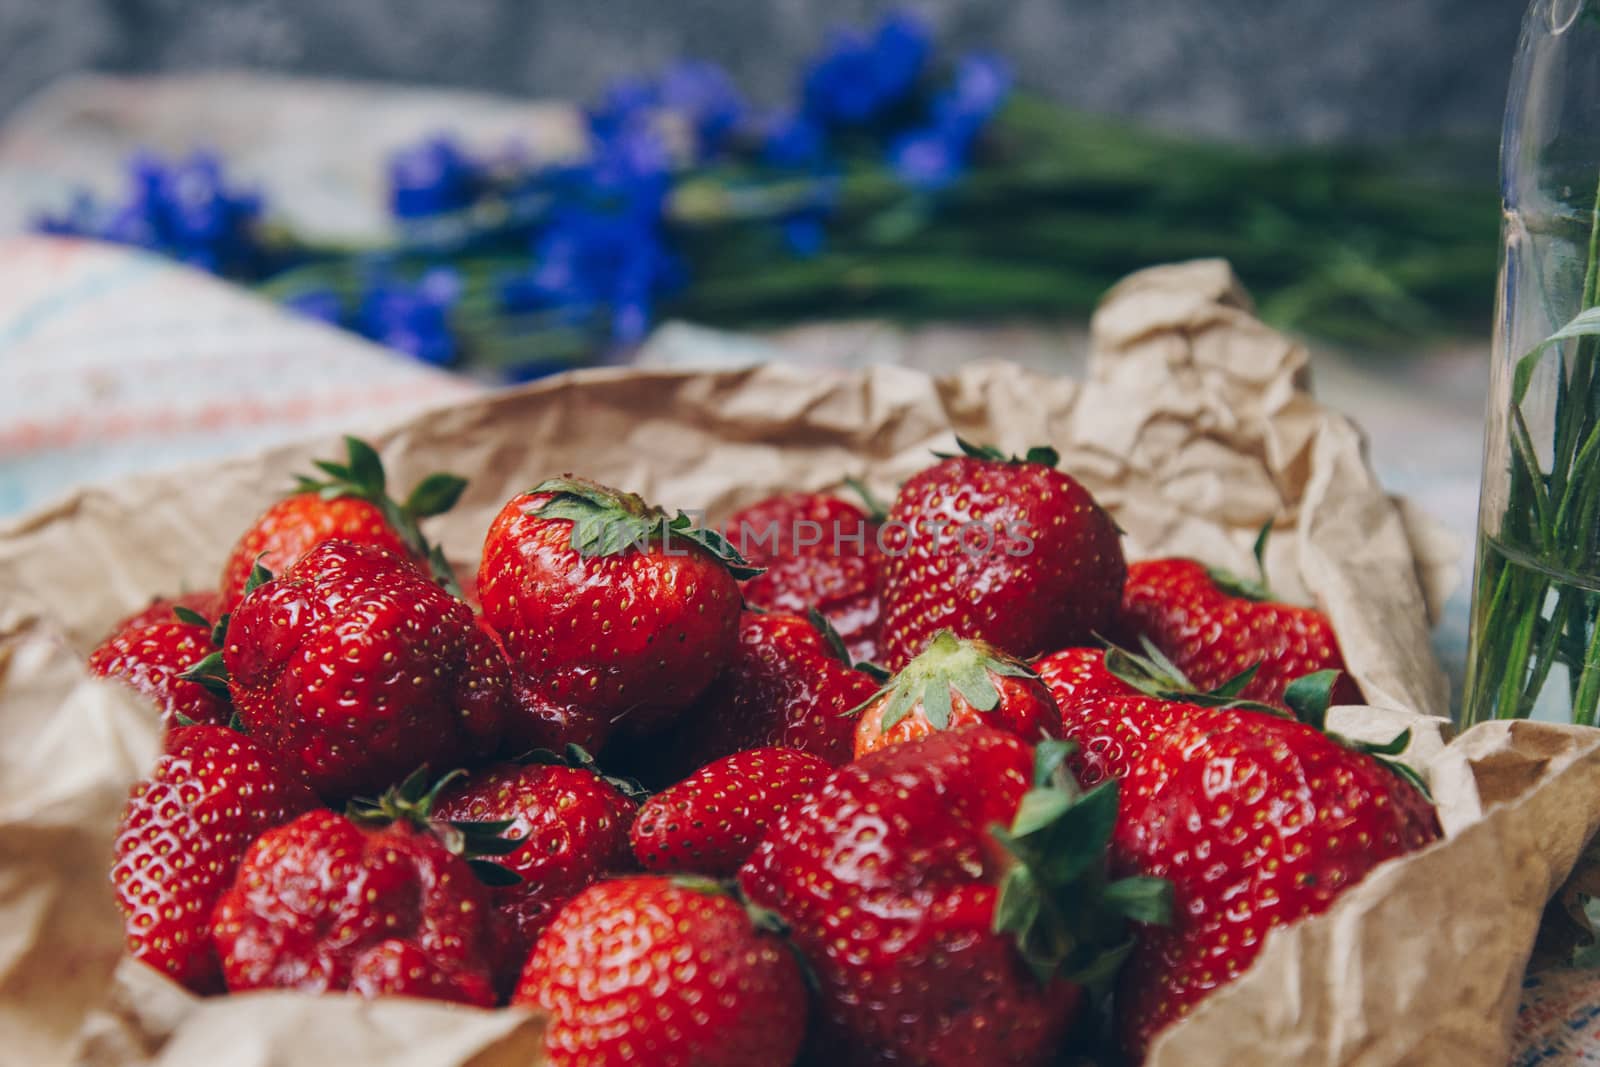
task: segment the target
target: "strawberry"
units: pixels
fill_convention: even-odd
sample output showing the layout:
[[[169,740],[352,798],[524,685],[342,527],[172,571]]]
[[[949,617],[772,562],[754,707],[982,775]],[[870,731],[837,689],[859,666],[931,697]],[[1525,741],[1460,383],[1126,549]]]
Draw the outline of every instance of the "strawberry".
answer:
[[[1418,849],[1441,836],[1435,813],[1422,791],[1394,768],[1323,733],[1320,720],[1332,683],[1331,671],[1295,682],[1286,696],[1307,722],[1247,711],[1199,709],[1172,722],[1166,732],[1153,736],[1125,779],[1113,845],[1116,869],[1172,881],[1175,919],[1170,926],[1141,930],[1119,991],[1119,1025],[1126,1051],[1134,1061],[1142,1058],[1152,1037],[1250,966],[1270,930],[1325,911],[1337,897],[1386,860]],[[1409,742],[1408,731],[1385,748],[1368,750],[1392,755]]]
[[[882,561],[876,555],[808,556],[786,557],[766,564],[765,572],[743,583],[745,603],[765,611],[802,615],[815,609],[839,632],[853,661],[872,662],[879,654],[877,639],[881,611],[880,596]]]
[[[1103,648],[1079,646],[1064,649],[1036,658],[1030,666],[1050,691],[1058,707],[1064,711],[1080,703],[1105,697],[1137,694],[1138,690],[1119,678],[1105,667],[1106,652]]]
[[[1259,663],[1256,676],[1240,697],[1281,707],[1285,686],[1298,677],[1326,669],[1347,670],[1333,628],[1325,615],[1313,609],[1276,602],[1263,581],[1246,581],[1189,559],[1169,558],[1132,563],[1123,595],[1123,626],[1148,638],[1202,690],[1214,687]],[[1362,703],[1361,693],[1346,673],[1333,697],[1335,703]],[[1256,559],[1260,567],[1269,525],[1256,540]]]
[[[214,653],[222,628],[177,600],[158,602],[134,616],[93,651],[87,660],[91,674],[120,681],[151,700],[161,713],[164,728],[178,722],[227,724],[232,715],[226,685],[190,672]]]
[[[568,900],[602,876],[634,869],[628,834],[635,817],[637,788],[628,783],[602,777],[580,749],[565,761],[551,753],[537,754],[543,762],[498,764],[470,774],[444,788],[433,807],[434,815],[458,823],[503,823],[507,835],[520,840],[515,849],[497,858],[500,864],[522,877],[520,883],[493,888],[491,898],[508,921],[515,944],[510,951],[518,971],[545,926]]]
[[[1059,771],[1064,745],[1049,741],[1036,750],[1007,732],[977,725],[878,750],[840,769],[813,796],[790,808],[762,840],[740,873],[740,884],[753,903],[774,910],[789,926],[791,939],[811,965],[817,980],[816,1047],[840,1065],[899,1063],[951,1067],[984,1064],[1035,1065],[1052,1062],[1083,1001],[1081,984],[1106,982],[1129,945],[1124,917],[1154,921],[1164,917],[1167,889],[1144,878],[1108,885],[1105,850],[1118,804],[1116,782],[1081,795]]]
[[[124,630],[132,630],[174,621],[176,608],[184,608],[205,618],[216,618],[222,613],[223,607],[221,594],[213,590],[200,590],[177,595],[152,599],[146,607],[126,617],[111,628],[108,637]]]
[[[697,707],[666,740],[664,748],[653,748],[650,753],[661,773],[675,779],[710,762],[744,749],[776,746],[806,751],[836,766],[852,759],[855,727],[847,713],[873,695],[878,683],[868,673],[852,668],[846,651],[828,634],[826,624],[791,614],[746,612],[741,615],[737,645],[727,666]]]
[[[257,836],[316,806],[315,797],[299,782],[281,773],[267,751],[244,735],[221,725],[175,726],[150,776],[133,787],[115,841],[111,878],[124,916],[129,953],[197,993],[219,992],[223,983],[210,938],[210,918],[217,899],[231,884],[242,854]]]
[[[761,500],[731,515],[723,526],[723,537],[748,560],[760,566],[798,556],[830,557],[875,555],[877,535],[882,514],[872,515],[852,503],[825,494],[793,492]]]
[[[552,1067],[621,1067],[632,1064],[671,1067],[784,1067],[795,1061],[804,1035],[807,1009],[805,984],[798,964],[763,915],[755,918],[713,882],[645,876],[600,883],[584,891],[556,916],[531,956],[511,1003],[549,1013],[545,1042]]]
[[[251,570],[257,561],[273,573],[280,573],[322,541],[336,539],[371,545],[431,567],[437,580],[453,591],[453,575],[436,547],[430,546],[420,531],[419,520],[449,511],[466,487],[465,480],[451,474],[433,473],[419,482],[403,504],[387,496],[386,475],[378,454],[362,440],[346,436],[347,462],[315,461],[325,478],[299,476],[296,492],[272,505],[247,529],[231,551],[223,569],[220,592],[229,610],[241,600]]]
[[[695,872],[718,877],[732,877],[770,825],[796,800],[810,793],[832,773],[833,767],[823,758],[793,749],[770,747],[741,751],[708,764],[689,777],[652,797],[642,806],[630,832],[633,852],[642,868],[657,873]]]
[[[962,640],[948,630],[937,633],[923,651],[861,708],[855,734],[854,749],[857,757],[886,746],[917,739],[939,730],[956,729],[987,723],[1008,730],[1030,743],[1058,733],[1060,714],[1048,689],[1029,668],[980,641]]]
[[[885,609],[879,642],[885,665],[895,671],[907,664],[936,632],[948,628],[963,637],[981,639],[1011,656],[1028,657],[1086,641],[1113,621],[1126,571],[1117,525],[1076,480],[1054,468],[1059,458],[1053,449],[1036,448],[1020,459],[961,441],[963,456],[948,457],[906,481],[888,516],[882,535],[887,559],[883,590]]]
[[[740,599],[736,578],[754,574],[715,531],[693,529],[684,514],[671,518],[639,497],[566,476],[546,482],[506,503],[488,532],[477,585],[485,620],[498,632],[515,671],[524,714],[519,739],[529,747],[561,748],[571,742],[597,752],[615,729],[639,736],[663,729],[701,696],[731,655],[736,644]]]
[[[862,485],[851,482],[873,510],[871,514],[846,501],[815,493],[792,493],[763,500],[731,516],[723,527],[726,539],[766,571],[742,583],[746,604],[763,610],[801,615],[816,609],[841,633],[853,661],[876,660],[883,561],[878,540],[882,512]]]
[[[1255,674],[1253,668],[1214,691],[1201,693],[1153,646],[1142,656],[1114,646],[1105,650],[1073,648],[1038,659],[1033,665],[1056,699],[1060,714],[1059,735],[1077,745],[1065,765],[1084,789],[1110,778],[1122,778],[1140,757],[1146,745],[1189,716],[1217,707],[1250,706],[1237,696]]]
[[[244,855],[232,884],[216,904],[213,939],[230,992],[272,988],[316,992],[349,991],[363,996],[404,995],[491,1006],[495,1003],[493,975],[500,951],[498,920],[472,862],[462,857],[476,844],[502,851],[512,844],[489,835],[475,837],[453,826],[436,830],[427,818],[433,795],[423,792],[420,773],[372,805],[353,806],[349,816],[318,809],[261,835]]]
[[[231,617],[222,658],[238,711],[255,738],[278,755],[284,766],[329,801],[381,791],[425,762],[449,766],[492,755],[501,743],[509,712],[508,669],[497,647],[467,607],[407,562],[378,548],[331,540],[316,546],[282,575],[249,593]]]

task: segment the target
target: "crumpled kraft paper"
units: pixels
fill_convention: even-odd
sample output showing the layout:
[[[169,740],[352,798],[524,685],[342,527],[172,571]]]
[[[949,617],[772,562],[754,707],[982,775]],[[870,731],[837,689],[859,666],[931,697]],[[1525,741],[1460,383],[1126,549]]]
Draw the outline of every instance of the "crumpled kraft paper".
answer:
[[[1428,650],[1428,620],[1448,590],[1451,552],[1433,525],[1386,496],[1364,461],[1358,429],[1307,395],[1305,351],[1257,323],[1225,264],[1209,261],[1145,271],[1112,290],[1094,322],[1095,348],[1088,382],[1044,378],[1005,364],[975,365],[946,380],[888,367],[834,374],[772,366],[714,373],[593,370],[424,414],[375,439],[398,486],[439,468],[472,477],[460,507],[433,528],[454,560],[473,561],[490,518],[510,495],[547,476],[574,470],[713,517],[774,490],[836,487],[853,474],[885,494],[959,434],[1016,451],[1048,441],[1126,528],[1129,556],[1182,552],[1245,571],[1256,528],[1276,519],[1268,575],[1282,593],[1324,606],[1372,707],[1337,710],[1338,729],[1380,737],[1411,726],[1413,759],[1430,766],[1449,840],[1378,871],[1322,918],[1273,936],[1256,969],[1171,1031],[1153,1052],[1153,1063],[1409,1063],[1504,1064],[1509,1021],[1541,906],[1589,835],[1600,800],[1600,732],[1526,724],[1484,727],[1447,745],[1444,725],[1445,683]],[[314,457],[337,453],[337,441],[320,440],[222,463],[88,489],[0,530],[0,1023],[14,1039],[0,1045],[0,1063],[194,1066],[316,1062],[472,1065],[539,1062],[539,1019],[527,1013],[273,993],[201,1000],[118,956],[120,934],[105,872],[121,797],[156,748],[155,717],[118,689],[86,680],[78,659],[115,619],[159,593],[212,585],[236,533]]]

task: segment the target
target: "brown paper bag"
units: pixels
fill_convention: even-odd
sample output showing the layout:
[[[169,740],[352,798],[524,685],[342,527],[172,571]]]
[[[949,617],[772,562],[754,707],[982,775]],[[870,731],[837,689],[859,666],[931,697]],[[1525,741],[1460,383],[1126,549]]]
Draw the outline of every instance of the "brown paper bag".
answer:
[[[1459,1064],[1503,1064],[1508,1021],[1541,906],[1589,834],[1600,783],[1600,733],[1533,726],[1482,730],[1446,746],[1437,719],[1446,707],[1446,683],[1428,648],[1429,619],[1447,591],[1451,562],[1436,528],[1387,497],[1364,461],[1359,431],[1306,394],[1306,352],[1257,323],[1225,264],[1202,262],[1142,272],[1112,291],[1094,322],[1096,349],[1087,383],[1039,377],[1005,364],[977,365],[941,381],[893,367],[827,375],[775,366],[716,373],[593,370],[424,414],[375,439],[397,483],[449,468],[473,478],[460,507],[434,528],[452,559],[474,560],[490,517],[509,496],[548,475],[577,471],[713,517],[776,489],[836,487],[853,474],[885,494],[959,434],[1013,450],[1048,441],[1126,528],[1129,556],[1182,553],[1243,570],[1258,526],[1276,520],[1268,567],[1277,588],[1326,609],[1372,707],[1341,712],[1345,729],[1381,731],[1402,719],[1419,735],[1413,758],[1431,761],[1449,841],[1381,869],[1322,918],[1274,936],[1251,973],[1170,1032],[1154,1051],[1154,1063],[1434,1063],[1434,1047]],[[213,585],[231,538],[313,457],[333,453],[338,442],[324,439],[201,468],[92,488],[0,530],[0,912],[0,1024],[21,1039],[0,1046],[0,1062],[182,1065],[326,1062],[460,1065],[538,1062],[539,1020],[525,1013],[273,993],[199,1001],[135,964],[116,966],[120,936],[105,871],[121,796],[155,748],[155,717],[119,690],[86,680],[78,661],[114,619],[158,593]]]

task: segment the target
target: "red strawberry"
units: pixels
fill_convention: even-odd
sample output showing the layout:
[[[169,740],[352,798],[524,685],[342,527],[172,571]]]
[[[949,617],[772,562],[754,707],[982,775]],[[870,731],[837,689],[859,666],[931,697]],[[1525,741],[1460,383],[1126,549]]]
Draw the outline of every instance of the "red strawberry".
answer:
[[[468,608],[407,562],[377,548],[333,540],[316,546],[284,574],[249,593],[231,617],[223,656],[237,709],[254,736],[327,801],[383,790],[424,763],[447,767],[492,754],[500,744],[508,715],[508,671],[500,652]]]
[[[710,882],[660,877],[636,877],[594,885],[569,903],[546,931],[528,962],[512,1003],[549,1013],[545,1040],[552,1067],[622,1067],[636,1063],[672,1067],[785,1067],[796,1058],[805,1032],[806,992],[800,968],[780,939],[754,922],[741,905]]]
[[[230,992],[275,988],[314,992],[349,991],[365,996],[406,995],[492,1006],[495,1001],[493,976],[500,951],[499,928],[488,894],[469,862],[436,837],[426,820],[429,799],[415,797],[418,775],[356,819],[324,810],[311,812],[258,838],[245,855],[230,889],[219,899],[214,916],[213,938]]]
[[[1053,449],[1034,449],[1021,459],[961,442],[965,456],[948,458],[911,478],[903,487],[883,528],[886,562],[883,599],[886,607],[879,641],[886,666],[895,671],[910,661],[936,632],[948,628],[963,637],[981,639],[1011,656],[1026,657],[1088,641],[1112,622],[1126,574],[1117,525],[1076,480],[1054,468],[1058,458]]]
[[[149,626],[171,622],[176,618],[175,609],[184,608],[207,619],[215,619],[223,612],[222,596],[214,590],[200,590],[177,595],[152,599],[146,607],[128,616],[111,628],[108,637],[121,631],[139,629]]]
[[[1106,666],[1106,650],[1096,647],[1070,647],[1032,660],[1031,666],[1050,691],[1058,707],[1064,710],[1081,702],[1112,696],[1137,694],[1138,690],[1109,671]]]
[[[1141,930],[1119,993],[1120,1028],[1129,1057],[1141,1059],[1154,1035],[1186,1013],[1213,990],[1232,981],[1252,963],[1270,930],[1322,912],[1379,863],[1425,846],[1441,834],[1434,811],[1419,789],[1371,756],[1340,745],[1311,724],[1249,711],[1195,710],[1152,739],[1126,777],[1114,840],[1115,865],[1119,870],[1168,879],[1174,887],[1173,925]],[[1409,740],[1403,734],[1387,752]]]
[[[1197,692],[1183,675],[1157,651],[1142,657],[1113,646],[1108,650],[1071,648],[1036,660],[1034,667],[1051,691],[1060,710],[1060,735],[1077,745],[1065,764],[1078,782],[1086,789],[1108,778],[1122,778],[1141,755],[1146,745],[1190,715],[1215,707],[1238,704],[1237,694],[1252,675],[1250,671],[1210,694]]]
[[[847,655],[813,621],[787,614],[746,612],[741,616],[737,646],[729,663],[695,711],[686,716],[662,748],[650,751],[662,774],[673,780],[717,759],[745,749],[775,746],[803,750],[837,766],[852,759],[855,724],[847,713],[874,694],[878,683],[869,675],[850,666]]]
[[[825,494],[796,492],[764,499],[733,514],[723,525],[723,537],[746,559],[761,566],[797,556],[831,557],[875,555],[879,516],[875,518],[852,503]]]
[[[217,632],[210,622],[186,606],[168,601],[164,619],[146,622],[146,617],[160,614],[154,605],[129,620],[137,625],[120,628],[96,648],[87,659],[90,672],[100,677],[118,680],[150,699],[161,713],[163,726],[170,727],[181,718],[194,723],[227,724],[232,714],[225,685],[207,679],[184,676],[216,651]]]
[[[880,592],[882,561],[875,555],[795,556],[769,562],[766,571],[743,584],[746,604],[767,611],[803,615],[812,609],[820,613],[839,632],[853,661],[873,662],[879,654],[877,640],[880,618]]]
[[[509,920],[516,946],[509,952],[518,971],[546,925],[569,899],[603,876],[634,868],[628,834],[638,805],[620,786],[582,763],[575,766],[552,763],[497,764],[446,786],[432,808],[438,817],[456,822],[505,823],[503,832],[521,843],[496,861],[522,877],[521,883],[493,888],[493,902]]]
[[[1346,670],[1334,630],[1325,616],[1316,610],[1272,601],[1264,584],[1240,580],[1189,559],[1169,558],[1132,563],[1123,595],[1123,626],[1147,637],[1201,689],[1213,688],[1253,666],[1260,664],[1252,683],[1239,695],[1245,699],[1281,706],[1285,687],[1296,678],[1325,669]],[[1336,703],[1361,703],[1361,693],[1346,674],[1333,698]],[[1257,545],[1258,561],[1264,548],[1265,530]]]
[[[296,492],[272,505],[247,529],[230,553],[222,573],[221,592],[225,606],[230,609],[243,597],[252,568],[258,560],[269,572],[280,573],[320,542],[336,539],[375,546],[433,568],[435,576],[449,588],[454,579],[442,556],[423,539],[418,521],[451,509],[466,486],[465,480],[450,474],[432,474],[417,485],[403,504],[388,497],[385,472],[377,453],[361,439],[346,437],[347,461],[344,465],[322,460],[316,463],[326,478],[299,477]]]
[[[819,786],[834,770],[826,760],[800,750],[770,747],[738,752],[706,765],[686,779],[655,795],[642,806],[631,830],[632,849],[642,867],[655,873],[695,872],[718,877],[733,876],[764,833],[790,805]]]
[[[133,787],[116,839],[111,877],[124,915],[129,953],[199,994],[220,991],[222,981],[209,933],[212,910],[220,894],[231,884],[241,856],[257,836],[316,806],[315,797],[302,785],[275,768],[271,755],[249,738],[222,726],[198,725],[171,729],[165,754],[159,758],[150,776]]]
[[[691,530],[687,516],[672,518],[638,498],[573,477],[548,481],[505,505],[487,535],[478,583],[484,618],[500,635],[519,681],[525,709],[520,740],[528,746],[557,749],[574,742],[596,752],[617,727],[638,736],[662,729],[701,696],[734,651],[741,602],[735,576],[752,574],[714,531]]]
[[[1142,880],[1107,887],[1105,849],[1118,800],[1114,782],[1081,797],[1056,785],[1061,745],[1041,745],[1038,754],[1012,734],[980,726],[892,746],[841,768],[810,798],[789,809],[761,842],[739,876],[752,902],[772,909],[789,924],[791,939],[809,961],[819,983],[814,1041],[838,1065],[893,1063],[962,1067],[980,1064],[1035,1065],[1052,1062],[1083,1000],[1079,980],[1106,978],[1128,945],[1122,917],[1160,918],[1164,887]]]
[[[986,724],[1002,728],[1031,743],[1058,733],[1060,714],[1048,689],[1029,668],[980,641],[961,640],[948,630],[937,633],[924,651],[888,682],[861,711],[856,727],[854,747],[857,757],[880,748],[924,737],[936,731]]]
[[[878,538],[882,514],[860,484],[855,485],[876,512],[872,516],[852,504],[833,497],[811,493],[792,493],[763,500],[733,515],[724,526],[724,536],[736,548],[766,570],[743,584],[745,603],[763,610],[803,615],[814,609],[823,615],[842,636],[854,662],[876,660],[883,564]]]

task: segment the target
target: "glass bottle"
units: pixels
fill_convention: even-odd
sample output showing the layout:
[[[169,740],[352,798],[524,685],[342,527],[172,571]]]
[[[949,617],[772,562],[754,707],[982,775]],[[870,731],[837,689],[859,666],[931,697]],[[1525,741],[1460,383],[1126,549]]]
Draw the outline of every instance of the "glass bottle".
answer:
[[[1502,244],[1486,429],[1468,665],[1461,714],[1464,726],[1492,718],[1535,718],[1595,725],[1600,705],[1600,309],[1600,255],[1600,0],[1534,0],[1525,17],[1510,86],[1501,146]]]

